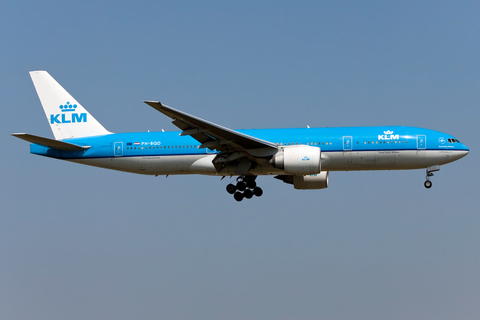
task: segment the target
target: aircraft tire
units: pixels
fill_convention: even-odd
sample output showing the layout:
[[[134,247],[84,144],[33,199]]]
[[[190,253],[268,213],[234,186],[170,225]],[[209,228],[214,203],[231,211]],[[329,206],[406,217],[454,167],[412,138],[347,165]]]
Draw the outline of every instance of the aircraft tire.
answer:
[[[246,191],[245,189],[244,196],[245,198],[250,199],[254,196],[252,195],[254,195],[252,190],[251,189],[247,189]]]
[[[259,187],[255,187],[253,190],[253,194],[258,197],[262,196],[263,192],[263,190]]]
[[[236,186],[233,184],[228,184],[226,187],[226,191],[230,194],[234,194],[237,190]]]
[[[246,185],[245,182],[241,182],[243,181],[239,182],[238,182],[236,186],[236,188],[240,191],[244,191],[246,189]]]
[[[432,187],[432,182],[428,180],[427,181],[426,180],[424,184],[425,188],[427,188],[428,189]]]
[[[256,186],[257,185],[255,181],[253,180],[247,180],[246,184],[247,188],[254,189]]]
[[[240,192],[236,192],[234,195],[234,199],[239,202],[243,200],[244,196],[243,193]]]

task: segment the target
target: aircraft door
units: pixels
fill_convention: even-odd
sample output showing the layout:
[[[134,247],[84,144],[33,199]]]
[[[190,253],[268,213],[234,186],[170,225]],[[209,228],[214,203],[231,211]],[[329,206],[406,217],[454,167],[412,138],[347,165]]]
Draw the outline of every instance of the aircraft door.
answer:
[[[115,142],[114,145],[114,154],[116,157],[119,156],[123,156],[123,142]]]
[[[426,136],[424,135],[417,135],[417,149],[426,149]]]
[[[343,139],[343,150],[346,151],[351,151],[352,149],[352,137],[350,136],[344,136]]]

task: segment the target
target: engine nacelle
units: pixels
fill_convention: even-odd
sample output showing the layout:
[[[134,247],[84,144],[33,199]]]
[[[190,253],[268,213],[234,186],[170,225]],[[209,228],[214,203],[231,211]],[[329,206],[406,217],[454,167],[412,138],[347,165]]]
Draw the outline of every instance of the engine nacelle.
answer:
[[[317,147],[297,145],[299,146],[290,146],[281,148],[270,162],[275,168],[281,169],[290,174],[299,175],[313,175],[321,172],[321,149]]]
[[[328,186],[328,180],[329,172],[323,172],[315,175],[311,175],[299,176],[297,175],[293,176],[293,184],[295,189],[304,189],[302,190],[311,189],[320,189],[327,188]]]
[[[320,173],[312,175],[283,175],[275,176],[275,178],[281,180],[286,183],[293,184],[294,188],[297,189],[307,190],[308,189],[322,189],[328,187],[328,182],[329,172],[324,171]]]

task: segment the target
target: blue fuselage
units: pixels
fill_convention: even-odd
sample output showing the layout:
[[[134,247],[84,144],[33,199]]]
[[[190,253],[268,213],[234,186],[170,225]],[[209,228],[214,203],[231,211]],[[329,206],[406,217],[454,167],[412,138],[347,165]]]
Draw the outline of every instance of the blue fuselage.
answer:
[[[356,127],[322,128],[236,130],[241,133],[274,143],[281,147],[296,145],[306,145],[320,148],[322,153],[322,170],[330,171],[341,170],[381,170],[425,168],[434,165],[440,165],[454,161],[468,154],[469,149],[452,136],[448,134],[427,129],[399,126],[387,127]],[[31,153],[101,167],[123,171],[145,174],[186,174],[190,173],[207,174],[215,174],[211,161],[217,152],[206,148],[199,149],[200,143],[189,136],[179,136],[180,132],[142,132],[140,133],[122,133],[62,140],[73,144],[91,147],[83,151],[62,151],[35,144],[31,144]],[[266,164],[260,165],[255,174],[278,174],[279,170]],[[226,170],[225,175],[232,174]]]

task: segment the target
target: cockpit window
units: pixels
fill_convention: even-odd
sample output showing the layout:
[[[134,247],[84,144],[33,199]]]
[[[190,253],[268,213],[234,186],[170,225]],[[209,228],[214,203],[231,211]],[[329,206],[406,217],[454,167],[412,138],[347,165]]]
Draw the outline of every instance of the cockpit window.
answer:
[[[449,143],[460,143],[460,141],[458,139],[450,138],[448,140]]]

